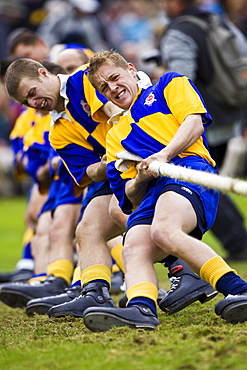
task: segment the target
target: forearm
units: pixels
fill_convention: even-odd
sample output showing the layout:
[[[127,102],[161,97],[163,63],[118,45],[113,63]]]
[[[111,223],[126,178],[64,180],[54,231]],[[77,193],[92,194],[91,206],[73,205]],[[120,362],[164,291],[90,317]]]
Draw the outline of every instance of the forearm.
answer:
[[[106,104],[105,103],[101,109],[109,118],[113,116],[113,115],[121,112],[122,110],[111,102],[109,100]]]
[[[94,181],[98,181],[96,182],[102,181],[106,181],[107,179],[105,166],[103,166],[101,162],[97,162],[97,163],[92,164],[87,167],[86,172],[87,176]]]
[[[47,193],[52,181],[52,179],[50,175],[49,166],[49,165],[47,162],[45,165],[39,168],[36,175],[39,187],[40,193],[43,194]]]
[[[126,195],[132,203],[132,204],[136,205],[140,204],[142,200],[146,193],[149,182],[154,178],[152,177],[147,178],[144,180],[140,180],[139,176],[137,174],[137,176],[135,179],[131,180],[126,183],[125,191]]]

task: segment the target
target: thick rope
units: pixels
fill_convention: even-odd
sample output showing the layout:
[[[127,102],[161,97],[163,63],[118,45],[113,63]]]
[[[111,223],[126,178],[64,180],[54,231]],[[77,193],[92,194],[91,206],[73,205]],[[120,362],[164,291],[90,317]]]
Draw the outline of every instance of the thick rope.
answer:
[[[247,182],[239,179],[221,176],[216,174],[211,173],[187,168],[172,164],[166,163],[161,163],[157,161],[153,161],[149,166],[150,170],[161,176],[165,176],[186,181],[204,186],[208,188],[216,189],[222,192],[227,192],[247,196]]]

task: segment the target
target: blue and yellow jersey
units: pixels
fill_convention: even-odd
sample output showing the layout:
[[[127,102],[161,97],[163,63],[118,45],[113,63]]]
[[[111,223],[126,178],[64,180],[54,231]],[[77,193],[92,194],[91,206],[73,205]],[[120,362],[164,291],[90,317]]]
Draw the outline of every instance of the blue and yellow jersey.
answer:
[[[100,157],[105,154],[106,140],[106,134],[112,126],[107,124],[108,117],[103,113],[98,111],[108,100],[95,90],[88,80],[87,74],[88,64],[82,66],[78,71],[67,78],[66,87],[66,97],[68,101],[66,105],[65,114],[60,115],[55,121],[50,133],[50,141],[52,146],[57,152],[62,159],[67,169],[78,186],[83,187],[87,186],[91,181],[86,174],[86,170],[89,165],[100,161]]]
[[[23,139],[28,130],[33,126],[35,121],[36,111],[34,108],[26,108],[15,121],[15,124],[11,132],[9,137],[12,149],[15,155],[20,151],[22,151],[23,147]]]
[[[118,159],[117,154],[124,150],[145,158],[163,149],[172,139],[180,126],[188,115],[193,114],[201,114],[203,123],[205,127],[211,124],[212,120],[206,108],[201,95],[191,81],[186,77],[173,72],[164,74],[155,86],[151,86],[144,90],[140,89],[130,109],[121,116],[118,123],[114,125],[107,135],[107,175],[113,191],[118,198],[120,206],[126,214],[132,211],[124,190],[126,182],[135,177],[137,172],[134,162],[126,171],[122,172],[115,168],[115,163]],[[209,153],[205,133],[191,146],[172,160],[189,156],[200,156],[214,166],[216,165]]]
[[[39,168],[44,165],[47,161],[49,157],[51,147],[49,140],[49,134],[51,122],[51,117],[49,113],[44,115],[35,110],[34,120],[31,127],[24,136],[23,141],[23,154],[27,159],[27,163],[26,170],[33,179],[37,182],[36,174]]]

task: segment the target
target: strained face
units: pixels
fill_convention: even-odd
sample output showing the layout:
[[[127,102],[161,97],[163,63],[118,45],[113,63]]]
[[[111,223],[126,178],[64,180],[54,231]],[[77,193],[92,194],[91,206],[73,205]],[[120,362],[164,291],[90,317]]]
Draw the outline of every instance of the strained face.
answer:
[[[17,94],[15,98],[22,104],[42,111],[50,111],[56,109],[57,103],[57,99],[58,99],[54,84],[50,83],[50,78],[41,78],[31,79],[26,77],[21,80]]]
[[[93,78],[93,83],[96,87],[99,92],[104,95],[107,99],[111,101],[119,107],[125,110],[129,108],[132,102],[138,91],[138,88],[136,78],[136,70],[133,65],[129,64],[128,69],[126,69],[110,64],[103,64],[99,69]]]

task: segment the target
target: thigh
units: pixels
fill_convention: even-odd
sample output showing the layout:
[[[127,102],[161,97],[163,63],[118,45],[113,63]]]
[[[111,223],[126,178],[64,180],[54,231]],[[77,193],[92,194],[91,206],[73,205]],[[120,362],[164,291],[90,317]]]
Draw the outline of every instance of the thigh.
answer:
[[[81,204],[62,204],[64,205],[59,205],[55,210],[53,214],[53,218],[52,225],[53,229],[58,229],[63,231],[64,232],[68,232],[70,233],[75,231],[75,228],[78,222],[80,212]]]
[[[112,194],[103,195],[93,198],[87,206],[83,214],[82,219],[79,224],[79,232],[84,232],[84,230],[88,233],[93,233],[95,236],[99,234],[107,240],[109,240],[121,234],[125,231],[115,223],[112,219],[109,214],[109,205],[111,200]]]
[[[172,191],[168,191],[160,195],[155,208],[155,212],[153,221],[153,225],[156,225],[156,227],[163,228],[168,232],[176,229],[181,230],[187,234],[191,233],[197,225],[197,217],[193,207],[189,200],[181,195]]]
[[[144,224],[139,224],[129,229],[125,237],[124,246],[123,251],[125,255],[128,254],[135,255],[141,261],[148,258],[151,263],[157,262],[165,258],[168,255],[156,245],[151,238],[150,230],[152,225]]]

